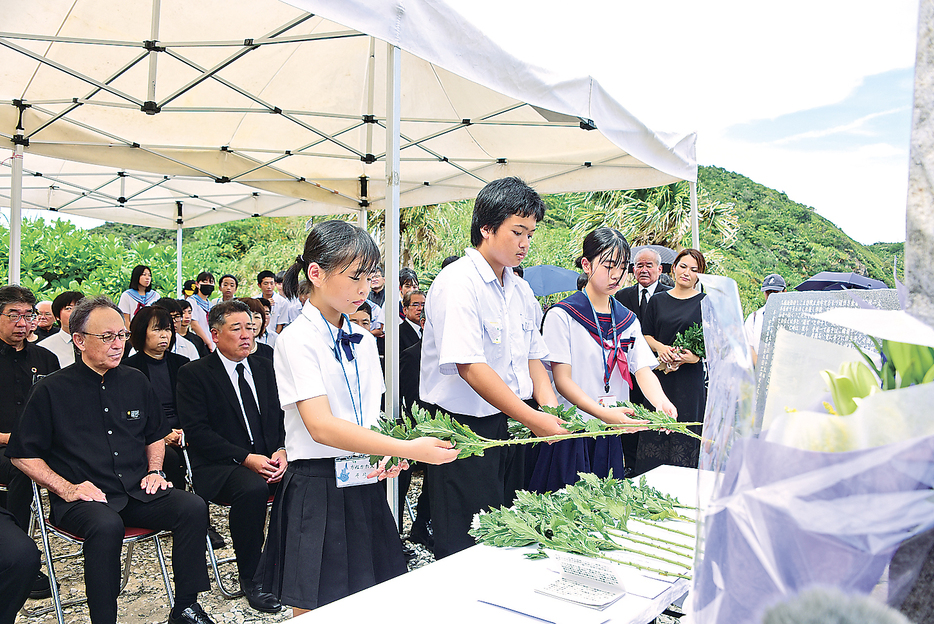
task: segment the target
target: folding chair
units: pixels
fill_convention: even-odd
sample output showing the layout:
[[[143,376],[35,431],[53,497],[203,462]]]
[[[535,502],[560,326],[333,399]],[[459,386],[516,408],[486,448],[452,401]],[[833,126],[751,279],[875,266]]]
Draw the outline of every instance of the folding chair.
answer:
[[[243,596],[243,592],[239,589],[231,590],[226,587],[220,573],[220,566],[236,562],[236,555],[219,558],[215,552],[209,536],[206,539],[209,559],[217,584],[223,596],[229,599],[237,598]],[[191,492],[196,493],[193,483],[193,473],[188,453],[188,446],[183,433],[180,437],[179,442],[185,462],[186,474],[185,478],[187,487]],[[205,501],[209,504],[215,504],[224,507],[230,507],[222,503],[211,501]],[[274,497],[270,496],[267,502],[267,508],[272,504]]]
[[[46,564],[52,592],[52,606],[24,612],[30,617],[47,613],[55,610],[59,624],[65,624],[63,611],[64,607],[86,602],[86,597],[62,602],[54,568],[54,561],[66,557],[77,556],[77,552],[53,558],[49,537],[53,536],[58,537],[72,544],[83,547],[83,538],[72,534],[54,525],[45,514],[39,488],[34,481],[32,485],[34,495],[33,510],[42,538]],[[153,539],[157,558],[161,571],[170,607],[174,607],[174,598],[159,535],[163,531],[131,527],[126,527],[123,540],[126,552],[120,589],[121,593],[128,582],[132,561],[132,556],[135,544],[144,540]]]

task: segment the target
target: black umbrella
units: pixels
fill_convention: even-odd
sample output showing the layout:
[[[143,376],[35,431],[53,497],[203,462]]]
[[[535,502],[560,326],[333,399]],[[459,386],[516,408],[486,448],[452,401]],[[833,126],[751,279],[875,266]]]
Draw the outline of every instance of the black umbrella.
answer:
[[[642,246],[631,247],[631,258],[634,259],[638,253],[644,249],[650,249],[658,253],[661,259],[661,264],[670,265],[673,263],[677,254],[674,250],[660,245],[642,245]]]
[[[827,291],[857,289],[884,289],[888,287],[884,282],[853,273],[835,272],[820,272],[795,287],[796,291]]]

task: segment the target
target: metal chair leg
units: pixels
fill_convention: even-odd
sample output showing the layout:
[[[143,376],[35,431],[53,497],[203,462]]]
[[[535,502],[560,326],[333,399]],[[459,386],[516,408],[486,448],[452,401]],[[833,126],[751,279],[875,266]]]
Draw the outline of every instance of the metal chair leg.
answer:
[[[159,564],[161,571],[166,591],[169,601],[170,608],[175,607],[174,595],[171,587],[171,583],[165,560],[164,554],[159,536],[157,534],[154,538],[155,547]]]
[[[211,544],[209,535],[206,538],[207,546],[207,550],[211,564],[212,569],[219,588],[222,594],[229,599],[236,598],[244,595],[240,589],[233,591],[229,590],[225,586],[219,570],[219,565],[236,561],[236,557],[229,557],[222,559],[218,559]]]

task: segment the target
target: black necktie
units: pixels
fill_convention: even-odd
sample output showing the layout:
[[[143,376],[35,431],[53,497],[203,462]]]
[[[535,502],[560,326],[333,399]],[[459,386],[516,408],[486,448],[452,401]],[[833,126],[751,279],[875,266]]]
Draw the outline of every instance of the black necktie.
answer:
[[[247,423],[252,434],[254,450],[257,454],[268,455],[267,450],[264,443],[260,418],[260,413],[252,390],[246,380],[244,374],[245,367],[242,363],[238,363],[236,367],[238,375],[238,382],[241,399],[246,417]]]
[[[647,289],[643,288],[641,292],[641,300],[639,306],[639,317],[641,321],[645,314],[646,309],[647,305]]]

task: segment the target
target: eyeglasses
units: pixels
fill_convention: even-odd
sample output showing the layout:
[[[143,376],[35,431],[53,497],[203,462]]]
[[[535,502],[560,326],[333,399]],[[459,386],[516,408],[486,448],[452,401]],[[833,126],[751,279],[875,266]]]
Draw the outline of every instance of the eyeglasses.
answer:
[[[407,307],[424,308],[425,306],[425,302],[416,303],[414,302],[407,305],[409,306]]]
[[[22,314],[18,312],[10,312],[8,313],[3,313],[3,316],[7,316],[13,324],[18,323],[22,319],[26,320],[28,323],[37,319],[37,314],[33,312]]]
[[[117,338],[121,341],[126,341],[131,335],[129,331],[123,330],[115,333],[95,334],[86,332],[82,332],[83,335],[90,335],[98,338],[106,345],[112,344]]]
[[[54,316],[52,312],[42,312],[38,313],[38,316],[42,317],[46,317],[53,318]]]

